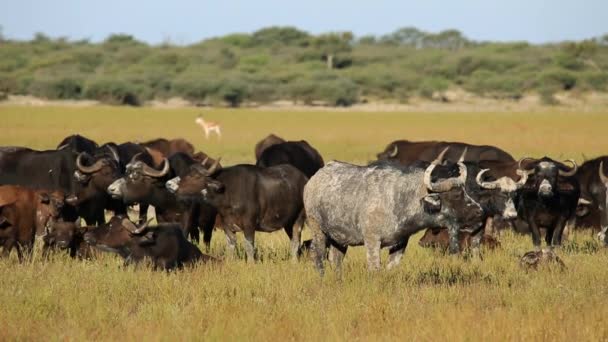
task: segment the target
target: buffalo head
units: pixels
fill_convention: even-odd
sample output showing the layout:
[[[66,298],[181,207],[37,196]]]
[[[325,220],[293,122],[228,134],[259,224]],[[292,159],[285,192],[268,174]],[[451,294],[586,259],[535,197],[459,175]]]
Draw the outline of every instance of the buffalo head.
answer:
[[[575,161],[571,160],[565,160],[574,166],[570,168],[563,164],[555,161],[547,157],[544,157],[536,160],[529,158],[525,158],[519,161],[519,169],[527,171],[529,175],[534,175],[534,179],[533,188],[537,193],[540,198],[551,198],[558,192],[558,183],[559,177],[571,177],[576,174],[578,167]],[[529,161],[526,167],[522,167],[523,161]]]
[[[165,158],[162,163],[162,169],[158,170],[149,166],[142,161],[138,160],[139,155],[138,153],[126,167],[125,176],[115,181],[107,187],[108,193],[114,198],[121,198],[128,203],[132,203],[141,201],[149,197],[155,187],[163,186],[164,182],[163,178],[169,174],[170,168],[169,161]]]
[[[458,171],[458,176],[452,177],[440,178],[433,181],[431,175],[437,166],[442,164],[443,158],[450,147],[446,147],[430,165],[426,168],[423,179],[423,182],[426,187],[437,199],[440,207],[449,207],[451,212],[449,215],[456,217],[461,224],[471,229],[475,229],[480,226],[484,212],[479,202],[467,193],[466,185],[467,175],[467,168],[464,163],[464,158],[467,152],[466,148],[456,164]]]
[[[106,224],[96,227],[90,227],[84,235],[84,240],[90,245],[105,251],[117,253],[124,257],[128,256],[130,252],[130,246],[134,241],[141,242],[147,239],[146,235],[148,231],[148,225],[150,221],[137,225],[130,221],[127,217],[119,216],[114,216]]]
[[[64,204],[64,200],[65,196],[63,192],[59,191],[48,192],[46,191],[40,191],[38,194],[36,210],[36,230],[37,234],[42,235],[47,234],[51,226],[56,219],[58,219],[61,214]]]
[[[76,205],[93,197],[100,193],[104,193],[108,186],[121,176],[116,152],[109,148],[114,153],[106,154],[94,157],[85,152],[80,153],[76,160],[76,165],[77,169],[74,173],[74,177],[79,185],[75,193],[72,194],[66,199],[69,205]]]
[[[174,193],[180,198],[201,198],[207,201],[213,198],[214,194],[221,193],[224,191],[224,185],[212,177],[221,170],[220,159],[217,159],[208,170],[205,166],[206,160],[199,164],[195,164],[191,165],[189,172],[182,177],[177,177],[170,180],[165,184],[168,190]]]

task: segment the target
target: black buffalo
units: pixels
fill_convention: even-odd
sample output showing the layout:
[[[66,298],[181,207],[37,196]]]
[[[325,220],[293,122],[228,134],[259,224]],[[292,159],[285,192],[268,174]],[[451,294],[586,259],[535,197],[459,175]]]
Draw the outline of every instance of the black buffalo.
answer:
[[[264,150],[273,145],[283,143],[286,141],[280,137],[273,134],[270,134],[255,145],[254,154],[255,152],[256,162],[260,157]]]
[[[258,159],[256,165],[262,167],[266,167],[284,164],[288,164],[292,165],[309,177],[315,174],[318,170],[324,166],[324,162],[323,159],[317,150],[312,147],[309,143],[303,140],[301,141],[290,141],[272,145],[272,146],[266,148]]]
[[[590,160],[586,161],[579,167],[575,176],[580,185],[580,196],[577,209],[576,226],[589,226],[600,231],[599,236],[601,240],[606,242],[605,239],[608,228],[608,220],[606,202],[607,198],[606,193],[608,181],[606,174],[608,174],[608,156],[603,156]]]
[[[308,179],[305,175],[293,166],[286,164],[264,168],[253,165],[238,165],[222,169],[217,162],[210,169],[206,169],[200,165],[193,165],[189,173],[177,179],[168,182],[167,187],[175,191],[178,197],[199,198],[215,208],[223,221],[222,226],[226,234],[230,253],[234,254],[236,239],[235,233],[241,231],[245,234],[245,250],[249,261],[255,260],[255,231],[271,232],[284,228],[291,241],[291,251],[293,260],[297,259],[304,216],[302,198],[303,189]]]
[[[69,136],[65,138],[57,145],[57,149],[64,149],[66,148],[78,153],[83,152],[87,152],[91,154],[99,147],[97,143],[93,140],[85,137],[78,134],[74,134]]]
[[[541,243],[540,236],[540,227],[546,228],[545,242],[550,248],[561,245],[563,231],[567,222],[575,213],[580,193],[579,183],[575,177],[577,166],[575,162],[570,160],[574,167],[570,168],[563,164],[546,157],[539,159],[530,159],[519,161],[524,164],[523,168],[529,171],[530,177],[521,191],[518,209],[520,216],[529,224],[535,249],[540,250]]]
[[[163,223],[180,223],[186,235],[190,235],[195,241],[199,241],[199,226],[203,233],[203,238],[206,246],[209,247],[216,216],[216,212],[211,206],[195,202],[178,200],[176,196],[166,188],[166,182],[171,179],[182,176],[190,171],[190,166],[199,163],[185,153],[175,153],[163,162],[159,170],[149,165],[136,157],[129,163],[124,177],[119,179],[110,185],[106,191],[115,198],[119,198],[128,203],[137,203],[155,206],[157,221]]]

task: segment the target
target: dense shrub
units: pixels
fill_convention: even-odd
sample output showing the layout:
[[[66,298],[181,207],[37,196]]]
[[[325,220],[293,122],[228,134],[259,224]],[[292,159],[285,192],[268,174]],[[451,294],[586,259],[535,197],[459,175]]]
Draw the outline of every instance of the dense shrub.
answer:
[[[141,104],[139,96],[140,90],[133,84],[123,80],[99,79],[87,83],[84,94],[85,98],[97,100],[104,103],[137,106]]]
[[[78,99],[82,96],[83,88],[83,84],[82,80],[70,78],[66,78],[50,79],[45,78],[41,79],[35,79],[28,85],[28,92],[35,96],[50,99]]]
[[[235,79],[231,79],[229,80],[225,80],[219,89],[218,92],[219,97],[227,104],[232,107],[239,107],[249,94],[247,84],[241,80]]]
[[[469,91],[484,96],[500,98],[509,98],[516,99],[520,97],[525,89],[525,80],[518,75],[504,74],[499,74],[484,70],[478,70],[472,74],[470,78],[464,83],[464,88]]]
[[[577,80],[576,75],[569,71],[561,69],[549,69],[541,72],[538,78],[538,82],[539,88],[557,88],[563,90],[570,90],[576,86]]]
[[[316,95],[321,100],[325,101],[327,104],[335,106],[349,106],[358,102],[359,94],[358,85],[349,79],[337,79],[335,80],[330,80],[319,82]]]
[[[591,72],[586,72],[581,75],[582,79],[587,87],[594,90],[600,91],[604,91],[608,90],[608,72],[596,71]]]
[[[507,43],[470,41],[455,29],[432,34],[408,26],[381,37],[369,36],[356,39],[351,32],[337,32],[312,35],[292,27],[268,27],[249,34],[233,34],[207,40],[187,46],[177,46],[167,43],[152,47],[127,34],[113,34],[100,44],[83,41],[72,42],[39,34],[29,42],[4,40],[0,49],[0,91],[10,94],[29,94],[50,98],[94,98],[105,102],[137,104],[147,99],[180,96],[199,104],[239,106],[245,102],[260,103],[283,99],[304,103],[323,101],[331,105],[349,105],[362,100],[403,101],[413,94],[433,99],[450,87],[460,87],[480,95],[501,98],[517,98],[527,91],[539,92],[550,102],[555,92],[569,89],[608,91],[608,45],[603,38],[578,42],[538,45],[523,42]]]

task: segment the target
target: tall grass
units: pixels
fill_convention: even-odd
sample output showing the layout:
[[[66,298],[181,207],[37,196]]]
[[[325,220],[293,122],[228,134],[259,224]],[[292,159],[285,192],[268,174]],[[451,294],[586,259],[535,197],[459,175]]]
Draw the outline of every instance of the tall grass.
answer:
[[[399,339],[440,340],[604,340],[608,338],[606,297],[608,293],[608,254],[588,232],[576,232],[558,253],[568,268],[563,271],[551,267],[528,273],[518,267],[518,258],[531,247],[530,238],[506,232],[500,237],[502,249],[484,252],[484,260],[461,258],[418,247],[418,235],[412,238],[401,265],[396,270],[367,274],[364,249],[354,248],[348,251],[341,279],[330,271],[322,280],[306,258],[293,265],[288,258],[288,239],[283,232],[256,235],[261,263],[247,264],[242,260],[227,260],[220,266],[204,266],[173,273],[153,272],[146,268],[123,267],[119,258],[103,253],[94,261],[77,261],[59,253],[46,262],[35,255],[31,262],[19,263],[14,255],[9,259],[0,259],[0,340],[10,340],[394,340]],[[52,148],[67,134],[78,132],[102,142],[180,136],[191,140],[199,149],[224,158],[226,164],[253,161],[253,144],[271,131],[288,139],[308,139],[326,158],[363,163],[373,158],[389,141],[396,138],[457,140],[499,145],[515,155],[545,155],[581,159],[581,152],[589,157],[608,152],[608,141],[600,137],[608,124],[604,113],[583,114],[558,112],[511,114],[286,112],[239,110],[204,111],[204,117],[222,123],[224,135],[222,141],[206,141],[192,121],[200,111],[191,109],[167,110],[102,107],[72,108],[0,107],[0,145],[24,145],[40,148]],[[222,232],[216,232],[210,254],[223,258],[225,244]]]

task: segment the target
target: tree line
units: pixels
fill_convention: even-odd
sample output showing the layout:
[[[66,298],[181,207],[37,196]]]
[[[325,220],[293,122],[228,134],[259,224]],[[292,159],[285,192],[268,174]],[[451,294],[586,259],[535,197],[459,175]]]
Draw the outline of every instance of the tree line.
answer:
[[[39,32],[30,41],[19,41],[0,36],[0,97],[12,94],[27,94],[50,99],[92,99],[111,104],[141,105],[146,100],[182,97],[198,105],[224,105],[236,107],[245,104],[262,104],[280,100],[290,100],[295,103],[347,106],[360,102],[407,102],[410,97],[419,96],[437,100],[445,99],[442,94],[454,86],[484,97],[518,100],[526,93],[539,93],[544,103],[555,103],[554,93],[561,91],[608,91],[608,35],[580,41],[533,45],[526,42],[488,42],[472,41],[455,29],[432,34],[409,26],[385,35],[356,37],[350,32],[333,32],[316,35],[291,27],[268,27],[249,34],[233,34],[205,40],[195,44],[180,46],[167,42],[157,45],[149,45],[128,34],[113,34],[97,44],[86,40],[73,41],[63,38],[51,38]]]

